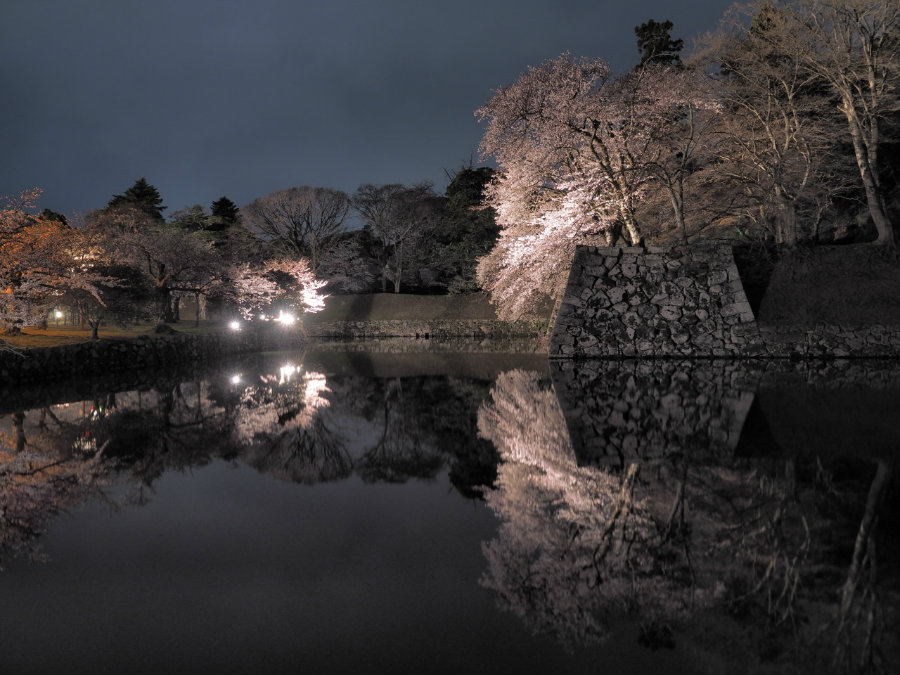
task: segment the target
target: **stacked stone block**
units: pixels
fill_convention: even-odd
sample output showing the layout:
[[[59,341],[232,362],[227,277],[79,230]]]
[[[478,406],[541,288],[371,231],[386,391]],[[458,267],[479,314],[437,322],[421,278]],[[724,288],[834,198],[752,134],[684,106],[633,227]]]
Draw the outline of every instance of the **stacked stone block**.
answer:
[[[729,356],[746,354],[759,341],[759,331],[729,247],[671,247],[577,248],[567,286],[550,343],[550,358],[661,356]]]
[[[860,326],[819,324],[812,326],[770,326],[758,323],[748,302],[730,246],[692,245],[688,246],[607,248],[577,247],[567,285],[550,340],[550,358],[759,357],[808,359],[861,357],[900,358],[900,327],[881,325]]]

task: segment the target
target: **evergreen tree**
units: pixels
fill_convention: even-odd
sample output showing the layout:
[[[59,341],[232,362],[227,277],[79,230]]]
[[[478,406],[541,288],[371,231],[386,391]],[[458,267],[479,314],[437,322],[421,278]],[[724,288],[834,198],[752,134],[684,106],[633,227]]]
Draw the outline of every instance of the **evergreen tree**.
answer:
[[[650,61],[655,64],[662,65],[680,65],[681,61],[679,53],[682,49],[684,44],[682,39],[672,40],[670,33],[674,24],[668,20],[659,23],[651,19],[646,22],[634,28],[637,39],[638,49],[641,53],[639,67]]]
[[[162,205],[162,198],[157,188],[150,184],[145,177],[140,177],[123,195],[114,195],[108,204],[108,208],[127,206],[135,207],[155,220],[163,221],[162,211],[167,207]]]
[[[211,215],[215,222],[220,223],[226,226],[236,224],[239,214],[238,208],[228,197],[224,196],[212,203],[211,208]]]
[[[66,216],[62,214],[55,212],[48,208],[44,208],[41,213],[40,216],[43,220],[48,221],[55,221],[63,224],[64,225],[68,225],[68,221]]]

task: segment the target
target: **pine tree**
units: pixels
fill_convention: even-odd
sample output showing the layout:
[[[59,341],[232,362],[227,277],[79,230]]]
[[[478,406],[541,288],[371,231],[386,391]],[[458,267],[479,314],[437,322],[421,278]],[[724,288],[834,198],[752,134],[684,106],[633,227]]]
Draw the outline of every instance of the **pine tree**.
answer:
[[[157,188],[150,184],[145,177],[140,177],[123,195],[114,195],[108,204],[108,208],[123,206],[131,206],[136,208],[153,218],[160,221],[164,220],[161,212],[167,208],[162,205],[162,198]]]
[[[660,23],[651,19],[634,28],[641,57],[639,67],[650,61],[658,65],[677,65],[681,63],[679,54],[684,44],[682,39],[672,40],[670,33],[674,24],[668,20]]]
[[[239,215],[238,207],[228,197],[224,196],[212,203],[211,208],[211,224],[208,229],[218,230],[225,229],[229,226],[237,222]]]

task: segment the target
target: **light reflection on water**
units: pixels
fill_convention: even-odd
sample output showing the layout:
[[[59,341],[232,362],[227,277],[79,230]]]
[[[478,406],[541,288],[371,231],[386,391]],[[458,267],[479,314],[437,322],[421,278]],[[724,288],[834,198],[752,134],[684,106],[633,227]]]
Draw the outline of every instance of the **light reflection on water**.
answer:
[[[422,356],[321,355],[258,355],[208,373],[164,374],[130,385],[84,385],[90,396],[24,390],[0,400],[2,541],[0,670],[191,671],[668,672],[707,670],[875,670],[897,665],[897,533],[898,365],[869,362],[819,366],[724,362],[599,362],[550,364],[532,356],[429,360]],[[29,562],[46,552],[47,564]]]

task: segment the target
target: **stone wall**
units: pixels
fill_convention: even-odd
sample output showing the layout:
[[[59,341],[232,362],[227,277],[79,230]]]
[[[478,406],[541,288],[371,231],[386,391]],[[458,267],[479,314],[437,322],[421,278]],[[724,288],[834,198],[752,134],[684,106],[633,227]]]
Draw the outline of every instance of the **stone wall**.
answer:
[[[545,334],[545,327],[538,323],[490,321],[397,321],[344,322],[311,326],[304,336],[301,332],[280,330],[276,325],[234,332],[202,335],[164,334],[125,340],[101,340],[54,347],[25,350],[22,355],[0,350],[0,390],[21,382],[35,382],[95,376],[99,374],[171,364],[202,362],[215,359],[225,354],[236,354],[267,350],[298,348],[312,340],[345,340],[368,341],[371,349],[372,341],[391,342],[383,348],[388,351],[415,351],[419,342],[430,344],[447,343],[449,349],[468,351],[501,351],[518,338],[529,338],[528,352],[542,348],[536,338]]]
[[[380,321],[352,321],[328,323],[313,323],[306,330],[306,335],[311,338],[369,339],[376,338],[410,338],[427,339],[472,338],[480,339],[492,338],[537,337],[546,333],[546,324],[539,322],[508,322],[497,320],[384,320]]]
[[[848,326],[828,325],[780,327],[760,325],[752,312],[730,246],[693,246],[609,248],[577,247],[564,296],[550,340],[550,358],[701,357],[774,357],[781,358],[900,357],[900,328],[888,326]]]
[[[236,333],[201,335],[155,335],[126,340],[102,340],[25,350],[21,355],[9,352],[0,352],[0,388],[6,388],[17,383],[82,378],[139,368],[150,368],[179,363],[199,363],[215,359],[225,354],[258,351],[265,349],[288,348],[295,339],[284,335],[269,335],[254,331],[243,331]]]

